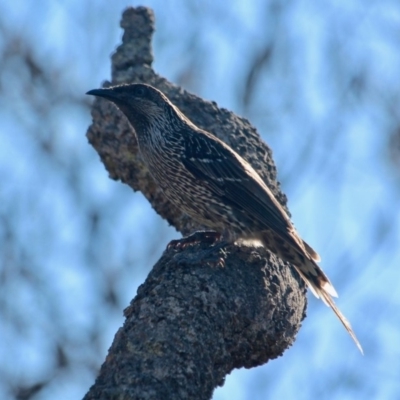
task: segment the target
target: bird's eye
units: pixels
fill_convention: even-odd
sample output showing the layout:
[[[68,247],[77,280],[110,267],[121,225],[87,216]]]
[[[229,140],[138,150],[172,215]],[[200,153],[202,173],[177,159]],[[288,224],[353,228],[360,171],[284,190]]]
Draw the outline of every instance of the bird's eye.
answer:
[[[145,88],[142,86],[137,86],[135,91],[137,96],[141,97],[145,95]]]

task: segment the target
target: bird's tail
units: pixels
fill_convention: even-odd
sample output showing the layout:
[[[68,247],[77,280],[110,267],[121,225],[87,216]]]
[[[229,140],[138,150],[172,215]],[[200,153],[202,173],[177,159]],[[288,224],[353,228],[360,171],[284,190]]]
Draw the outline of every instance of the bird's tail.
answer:
[[[330,307],[336,315],[350,335],[353,340],[363,355],[362,348],[350,324],[333,301],[332,297],[338,297],[337,293],[329,279],[318,265],[317,263],[320,259],[319,255],[305,242],[299,237],[294,228],[289,231],[289,236],[284,239],[275,233],[269,230],[264,231],[262,237],[263,244],[283,260],[288,262],[293,265],[316,297],[322,299],[326,305]]]
[[[349,322],[335,304],[332,298],[338,296],[336,291],[326,275],[318,265],[313,260],[306,258],[303,263],[295,264],[296,269],[307,284],[310,289],[317,298],[321,298],[324,303],[331,308],[343,325],[355,343],[362,354],[363,354],[363,350]]]

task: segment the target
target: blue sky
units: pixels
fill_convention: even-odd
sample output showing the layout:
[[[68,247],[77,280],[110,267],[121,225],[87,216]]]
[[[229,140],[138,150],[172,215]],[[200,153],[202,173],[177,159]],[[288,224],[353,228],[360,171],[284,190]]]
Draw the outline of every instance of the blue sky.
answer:
[[[289,199],[289,207],[298,231],[322,255],[322,265],[340,293],[338,304],[351,322],[366,352],[362,358],[332,313],[320,302],[309,296],[308,315],[294,345],[279,359],[257,369],[234,371],[214,394],[214,399],[284,398],[311,399],[398,398],[400,390],[399,377],[400,334],[399,247],[399,166],[393,134],[399,135],[400,57],[397,43],[400,9],[397,1],[303,1],[287,2],[261,0],[224,2],[220,1],[78,2],[32,1],[0,4],[1,51],[0,98],[0,198],[0,254],[0,318],[5,322],[0,325],[0,398],[14,398],[13,386],[50,381],[34,398],[76,399],[88,390],[119,326],[123,323],[122,313],[170,239],[180,236],[155,214],[142,195],[108,178],[107,173],[84,135],[91,119],[85,92],[110,78],[110,55],[120,42],[119,18],[125,6],[144,4],[155,9],[156,29],[154,40],[155,70],[166,78],[249,119],[273,150],[280,182]],[[270,49],[270,58],[253,74],[254,86],[249,91],[250,72],[260,54]],[[68,363],[60,369],[57,349],[61,347]],[[39,71],[36,75],[27,67],[30,56]]]

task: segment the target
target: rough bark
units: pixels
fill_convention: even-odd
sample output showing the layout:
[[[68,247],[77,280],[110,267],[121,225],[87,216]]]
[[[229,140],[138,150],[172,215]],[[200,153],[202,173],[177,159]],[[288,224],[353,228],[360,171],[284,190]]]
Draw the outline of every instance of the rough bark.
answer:
[[[126,320],[124,326],[118,331],[97,379],[84,399],[210,399],[215,387],[223,384],[225,376],[235,368],[258,366],[281,355],[293,342],[305,315],[306,302],[304,284],[290,266],[282,263],[265,249],[234,245],[225,246],[202,244],[182,250],[166,250],[125,312]],[[149,8],[128,8],[123,14],[121,26],[124,30],[122,42],[112,57],[112,84],[143,82],[159,88],[197,125],[221,138],[252,164],[282,204],[286,208],[286,197],[280,191],[270,150],[247,120],[183,90],[157,75],[151,68],[153,60],[151,42],[154,29],[154,14]],[[89,140],[99,154],[111,178],[121,181],[144,194],[158,214],[185,235],[199,228],[196,223],[167,201],[149,174],[140,157],[134,133],[123,115],[109,102],[97,98],[92,109],[93,122],[87,134]]]

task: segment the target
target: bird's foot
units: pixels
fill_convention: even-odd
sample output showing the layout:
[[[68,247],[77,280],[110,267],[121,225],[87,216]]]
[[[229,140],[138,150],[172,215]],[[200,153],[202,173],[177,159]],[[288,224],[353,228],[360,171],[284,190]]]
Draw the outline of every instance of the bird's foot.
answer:
[[[195,245],[201,243],[214,244],[221,240],[222,236],[220,233],[213,231],[198,231],[184,238],[177,240],[173,240],[168,244],[167,249],[173,249],[178,250],[185,249],[186,247]]]
[[[221,256],[222,257],[217,257],[213,259],[207,260],[207,265],[212,268],[224,268],[225,266],[225,258]]]
[[[213,246],[209,248],[208,253],[208,257],[205,257],[207,265],[213,268],[224,268],[225,266],[225,261],[227,257],[227,254],[226,249],[227,243],[222,241],[221,240]]]

